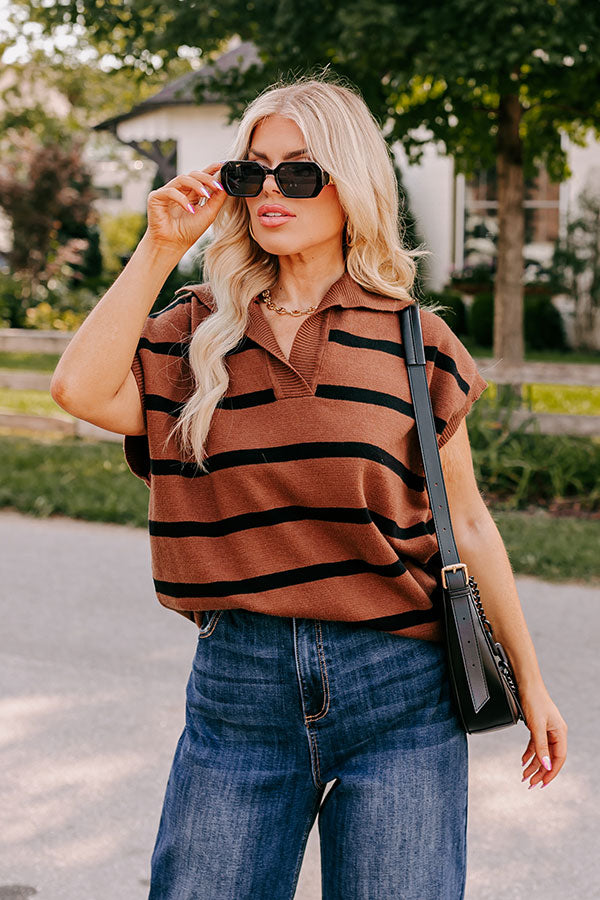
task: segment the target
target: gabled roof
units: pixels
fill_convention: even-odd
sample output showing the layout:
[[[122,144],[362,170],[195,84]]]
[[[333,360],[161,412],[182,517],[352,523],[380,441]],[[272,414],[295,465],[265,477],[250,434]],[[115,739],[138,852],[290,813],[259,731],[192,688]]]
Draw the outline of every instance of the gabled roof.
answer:
[[[189,72],[168,84],[155,94],[133,107],[130,111],[105,120],[93,126],[93,130],[113,130],[121,122],[166,106],[199,105],[194,95],[194,85],[200,80],[216,70],[225,71],[231,68],[237,68],[244,71],[252,64],[261,62],[254,43],[246,41],[227,51],[212,62],[195,71]],[[202,93],[202,104],[222,102],[215,94],[205,89]]]

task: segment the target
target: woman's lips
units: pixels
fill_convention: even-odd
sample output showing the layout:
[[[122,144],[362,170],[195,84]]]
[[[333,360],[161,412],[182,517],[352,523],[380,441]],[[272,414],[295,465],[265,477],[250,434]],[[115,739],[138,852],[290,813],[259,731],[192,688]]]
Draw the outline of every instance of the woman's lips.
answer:
[[[279,216],[273,216],[263,215],[257,217],[260,224],[266,227],[276,227],[283,224],[287,222],[293,221],[296,217],[283,215]]]

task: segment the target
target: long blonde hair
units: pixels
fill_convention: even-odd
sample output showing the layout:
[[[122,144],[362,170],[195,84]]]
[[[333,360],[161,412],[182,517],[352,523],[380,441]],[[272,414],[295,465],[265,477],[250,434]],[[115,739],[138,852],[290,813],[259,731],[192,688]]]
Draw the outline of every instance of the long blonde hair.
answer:
[[[341,77],[323,74],[296,78],[290,83],[280,81],[268,87],[247,106],[226,159],[246,159],[254,129],[266,116],[277,115],[292,119],[301,130],[310,156],[335,178],[339,201],[347,217],[343,237],[343,250],[347,273],[367,291],[415,302],[410,293],[417,272],[414,258],[430,252],[423,249],[406,250],[402,243],[405,228],[399,209],[399,194],[390,152],[376,120],[357,90],[342,84]],[[179,434],[182,452],[192,453],[201,471],[207,472],[205,444],[214,410],[226,392],[230,378],[223,357],[240,342],[246,329],[249,304],[254,296],[278,283],[279,257],[266,252],[249,234],[250,218],[245,199],[229,196],[213,222],[214,239],[200,251],[200,258],[216,307],[197,327],[189,344],[189,361],[194,380],[194,394],[186,401],[168,438]]]

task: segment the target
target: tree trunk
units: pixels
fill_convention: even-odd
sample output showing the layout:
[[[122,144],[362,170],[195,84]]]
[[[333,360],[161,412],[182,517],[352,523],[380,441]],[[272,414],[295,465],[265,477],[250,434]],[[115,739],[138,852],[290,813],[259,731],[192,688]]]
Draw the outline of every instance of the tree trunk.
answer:
[[[515,362],[522,362],[524,357],[523,297],[524,199],[524,183],[522,157],[522,144],[519,132],[521,110],[518,95],[507,95],[500,98],[497,143],[498,223],[498,253],[494,300],[495,307],[493,352],[495,358]],[[515,385],[514,390],[520,397],[520,385]]]

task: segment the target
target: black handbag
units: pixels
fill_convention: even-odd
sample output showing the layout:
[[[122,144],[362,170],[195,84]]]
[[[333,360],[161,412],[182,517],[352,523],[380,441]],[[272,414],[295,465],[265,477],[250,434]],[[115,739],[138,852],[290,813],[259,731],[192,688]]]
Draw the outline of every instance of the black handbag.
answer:
[[[462,727],[469,734],[494,730],[512,725],[525,718],[520,702],[517,681],[504,648],[494,637],[492,626],[486,617],[475,579],[460,560],[454,538],[443,476],[428,384],[419,305],[413,303],[401,310],[402,336],[415,418],[424,466],[425,478],[441,558],[444,563],[441,572],[447,657],[453,700]]]

